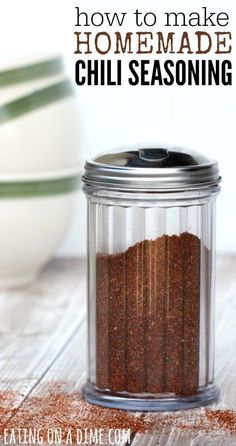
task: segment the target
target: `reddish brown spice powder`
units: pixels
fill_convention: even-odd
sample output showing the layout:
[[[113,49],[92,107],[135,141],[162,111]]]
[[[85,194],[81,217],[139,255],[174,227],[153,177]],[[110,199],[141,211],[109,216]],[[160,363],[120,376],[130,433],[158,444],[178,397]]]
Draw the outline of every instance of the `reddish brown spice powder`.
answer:
[[[234,411],[232,410],[221,410],[217,409],[219,410],[206,410],[206,415],[208,419],[212,424],[216,424],[218,425],[218,429],[221,429],[229,431],[235,434],[236,432],[236,415]]]
[[[226,442],[227,436],[235,438],[236,432],[236,413],[232,410],[214,410],[201,408],[193,410],[175,412],[171,414],[167,413],[148,413],[144,415],[140,413],[135,413],[119,410],[103,408],[84,402],[80,393],[76,392],[72,393],[64,393],[59,390],[60,386],[56,385],[36,396],[29,396],[18,409],[17,406],[22,397],[18,392],[4,392],[0,393],[0,439],[2,440],[4,434],[4,430],[9,429],[39,429],[42,436],[46,439],[48,430],[51,429],[61,429],[62,433],[62,442],[64,442],[70,428],[72,433],[73,444],[76,444],[76,433],[77,429],[81,429],[86,435],[86,429],[104,429],[105,434],[111,429],[130,429],[133,435],[136,433],[151,433],[155,431],[161,431],[164,427],[167,434],[174,427],[179,430],[185,432],[198,432],[205,433],[222,434]]]
[[[188,395],[195,392],[199,384],[199,357],[200,283],[200,239],[194,235],[186,232],[178,236],[163,235],[155,240],[145,240],[131,247],[125,252],[112,255],[98,254],[96,263],[96,386],[113,392],[150,393],[170,392],[180,395]]]

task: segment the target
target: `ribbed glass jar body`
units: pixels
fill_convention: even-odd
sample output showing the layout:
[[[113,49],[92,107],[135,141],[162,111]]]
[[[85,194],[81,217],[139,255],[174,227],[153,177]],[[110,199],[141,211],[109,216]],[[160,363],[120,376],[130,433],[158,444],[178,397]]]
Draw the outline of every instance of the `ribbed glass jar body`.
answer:
[[[219,186],[206,190],[169,193],[119,193],[85,187],[88,200],[88,330],[89,337],[88,380],[84,388],[85,398],[90,402],[112,407],[141,410],[167,410],[204,405],[218,398],[218,390],[214,383],[214,301],[215,263],[215,203]]]

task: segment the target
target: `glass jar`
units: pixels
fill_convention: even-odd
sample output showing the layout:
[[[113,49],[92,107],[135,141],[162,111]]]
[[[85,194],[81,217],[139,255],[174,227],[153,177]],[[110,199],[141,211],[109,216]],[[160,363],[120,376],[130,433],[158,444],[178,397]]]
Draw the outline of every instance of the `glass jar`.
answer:
[[[84,187],[88,202],[88,379],[82,391],[86,401],[103,406],[132,410],[174,410],[200,406],[216,401],[220,393],[214,382],[214,293],[215,271],[215,205],[220,179],[217,163],[198,153],[181,150],[148,147],[99,155],[85,164]]]

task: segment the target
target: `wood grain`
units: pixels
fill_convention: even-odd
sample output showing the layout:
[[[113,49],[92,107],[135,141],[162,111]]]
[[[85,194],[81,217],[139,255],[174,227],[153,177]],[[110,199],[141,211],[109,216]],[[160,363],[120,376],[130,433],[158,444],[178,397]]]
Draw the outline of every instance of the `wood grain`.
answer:
[[[37,385],[76,332],[85,316],[85,280],[81,281],[78,279],[85,276],[85,267],[84,262],[58,260],[49,264],[35,283],[26,289],[0,293],[0,391],[11,390],[21,390],[22,400]]]

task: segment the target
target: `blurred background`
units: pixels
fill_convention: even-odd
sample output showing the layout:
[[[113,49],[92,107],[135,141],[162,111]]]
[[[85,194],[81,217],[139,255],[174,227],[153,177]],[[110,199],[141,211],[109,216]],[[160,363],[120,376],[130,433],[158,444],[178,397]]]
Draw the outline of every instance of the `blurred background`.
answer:
[[[141,0],[123,1],[112,5],[109,0],[68,2],[69,0],[32,2],[32,0],[15,1],[2,3],[0,19],[0,67],[2,71],[27,59],[44,57],[48,55],[62,55],[65,63],[64,77],[70,78],[75,87],[76,97],[76,108],[73,114],[74,126],[78,136],[77,144],[78,152],[74,157],[74,163],[82,162],[98,153],[120,145],[131,144],[138,142],[158,142],[185,146],[204,153],[218,160],[223,181],[221,194],[218,201],[217,240],[217,248],[219,252],[236,252],[235,168],[236,160],[235,139],[236,135],[235,114],[235,87],[117,87],[76,87],[74,80],[74,67],[77,57],[74,53],[76,42],[74,36],[76,17],[75,6],[79,6],[81,10],[92,13],[96,11],[105,12],[111,11],[130,12],[137,8],[144,12],[144,4]],[[78,192],[78,206],[67,235],[57,252],[61,256],[76,256],[86,254],[86,203],[81,191]],[[178,2],[166,1],[161,5],[154,0],[150,0],[145,5],[145,11],[180,10],[191,12],[202,8],[198,1],[190,0],[187,4],[183,1]],[[207,6],[210,10],[220,12],[224,9],[230,16],[230,23],[227,30],[235,31],[235,1],[208,0]],[[129,19],[123,31],[136,31]],[[103,30],[113,32],[104,25],[95,32]],[[54,128],[54,132],[58,131],[55,115]],[[45,132],[44,139],[38,134],[41,145],[45,139]],[[163,27],[158,25],[158,31],[162,31]],[[47,122],[43,130],[47,133]],[[0,130],[0,148],[2,143]],[[231,59],[236,58],[233,52]]]

